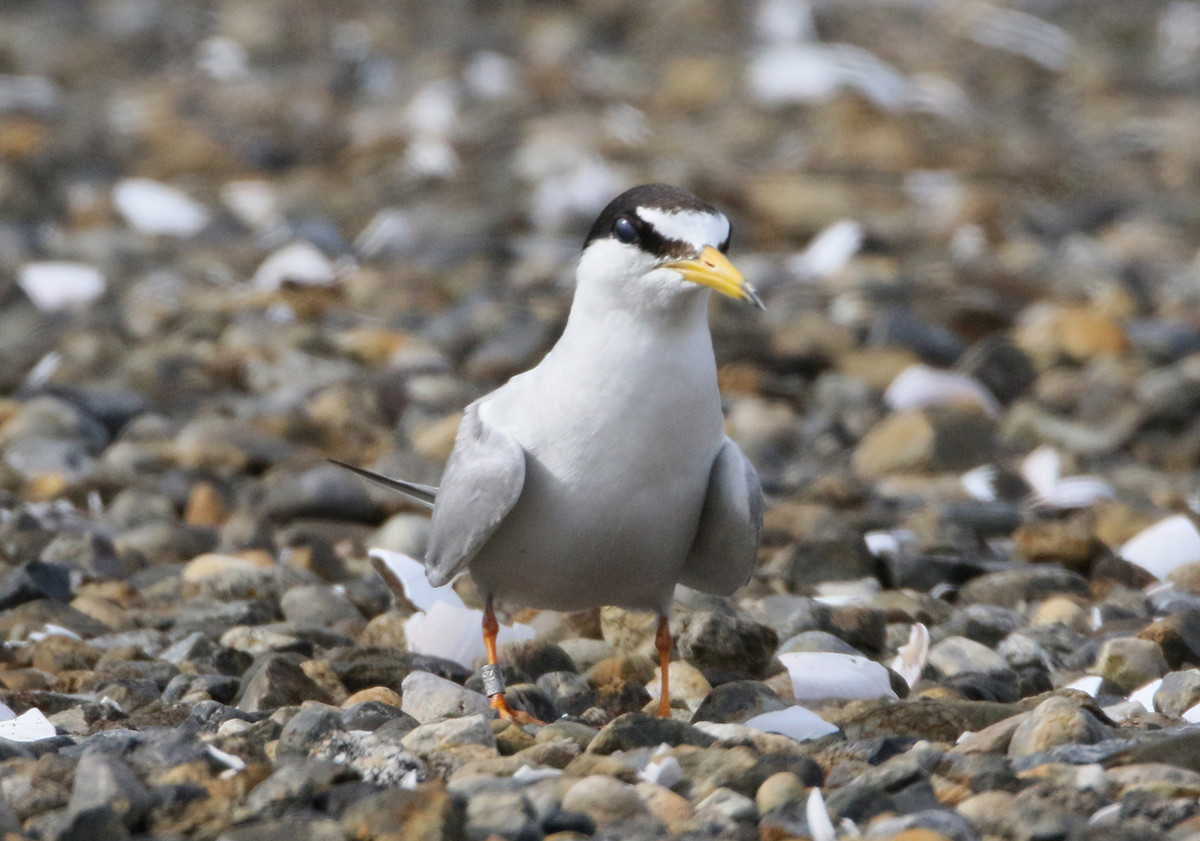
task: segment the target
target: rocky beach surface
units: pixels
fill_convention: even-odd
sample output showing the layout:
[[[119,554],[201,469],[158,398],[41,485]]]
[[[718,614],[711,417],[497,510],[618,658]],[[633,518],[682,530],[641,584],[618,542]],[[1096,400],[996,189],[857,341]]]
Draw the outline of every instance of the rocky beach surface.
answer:
[[[1200,840],[1200,51],[1198,2],[974,3],[801,0],[554,3],[16,0],[0,9],[0,839],[49,841],[474,841],[871,838],[911,841]],[[468,580],[434,593],[413,572],[429,532],[426,513],[326,462],[330,457],[435,485],[465,405],[538,360],[558,335],[570,304],[574,257],[596,210],[626,187],[649,180],[687,185],[733,219],[732,260],[761,292],[767,311],[715,301],[711,317],[729,431],[759,468],[767,498],[765,536],[753,580],[727,601],[680,589],[673,615],[672,720],[655,719],[654,617],[609,608],[566,615],[512,607],[501,655],[513,704],[545,724],[497,721],[480,689],[479,597]],[[403,585],[396,598],[375,567]]]

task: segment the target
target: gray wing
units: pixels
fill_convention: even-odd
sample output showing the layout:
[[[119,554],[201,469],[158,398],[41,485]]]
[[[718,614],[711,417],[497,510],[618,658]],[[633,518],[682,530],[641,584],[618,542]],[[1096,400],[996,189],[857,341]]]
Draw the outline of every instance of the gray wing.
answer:
[[[442,586],[464,569],[499,525],[520,496],[525,476],[525,453],[519,443],[506,433],[490,426],[480,418],[477,403],[467,407],[436,496],[429,543],[425,555],[426,575],[433,586]]]
[[[681,575],[681,583],[695,589],[720,595],[729,595],[746,582],[753,570],[762,532],[763,504],[761,488],[757,472],[736,443],[726,437],[712,467],[698,530]]]

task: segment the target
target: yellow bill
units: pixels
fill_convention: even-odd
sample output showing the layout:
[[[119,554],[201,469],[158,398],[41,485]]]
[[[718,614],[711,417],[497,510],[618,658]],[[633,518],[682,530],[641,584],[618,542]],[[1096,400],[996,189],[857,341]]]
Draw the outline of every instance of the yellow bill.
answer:
[[[765,306],[755,290],[725,256],[714,247],[709,246],[705,248],[698,258],[677,261],[665,264],[664,268],[670,268],[680,273],[686,280],[712,288],[720,293],[736,299],[749,301],[765,311]]]

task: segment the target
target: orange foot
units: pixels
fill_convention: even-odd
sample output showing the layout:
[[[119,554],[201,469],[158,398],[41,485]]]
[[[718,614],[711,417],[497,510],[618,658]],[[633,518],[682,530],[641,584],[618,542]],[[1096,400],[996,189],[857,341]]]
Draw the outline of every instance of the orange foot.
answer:
[[[511,721],[519,726],[532,724],[541,726],[546,723],[521,710],[514,710],[509,707],[503,693],[491,697],[491,707],[496,710],[501,718]]]

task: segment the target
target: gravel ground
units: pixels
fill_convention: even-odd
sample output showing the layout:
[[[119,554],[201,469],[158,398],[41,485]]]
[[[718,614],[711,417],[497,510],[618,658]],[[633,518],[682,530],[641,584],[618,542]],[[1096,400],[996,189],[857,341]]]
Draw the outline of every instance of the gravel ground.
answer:
[[[0,703],[0,838],[219,841],[690,839],[894,838],[909,841],[1200,839],[1200,454],[1200,3],[847,3],[841,2],[329,3],[15,0],[0,8]],[[654,719],[653,617],[607,609],[567,615],[512,609],[518,629],[502,653],[514,705],[549,723],[519,727],[491,718],[471,645],[451,651],[424,596],[395,599],[367,559],[373,546],[420,558],[429,527],[421,512],[324,462],[327,456],[435,484],[465,404],[539,360],[563,326],[579,244],[597,209],[627,186],[657,179],[687,186],[731,215],[734,261],[764,294],[766,313],[718,301],[712,315],[729,431],[759,468],[767,496],[765,536],[754,579],[728,601],[680,590],[674,615],[673,720]],[[479,596],[464,580],[449,626],[475,634]]]

